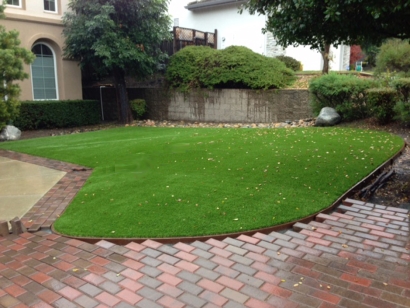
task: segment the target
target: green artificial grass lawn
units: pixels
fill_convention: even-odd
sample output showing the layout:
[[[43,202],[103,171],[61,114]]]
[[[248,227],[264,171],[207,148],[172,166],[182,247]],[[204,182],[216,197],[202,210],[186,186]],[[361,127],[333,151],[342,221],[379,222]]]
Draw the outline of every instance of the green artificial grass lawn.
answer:
[[[74,163],[93,168],[94,172],[74,200],[54,226],[59,233],[76,236],[117,237],[161,237],[205,235],[248,230],[281,224],[313,214],[329,206],[346,191],[393,155],[399,151],[404,143],[399,137],[380,132],[338,128],[258,129],[155,128],[125,127],[81,134],[25,140],[0,144],[1,148]]]

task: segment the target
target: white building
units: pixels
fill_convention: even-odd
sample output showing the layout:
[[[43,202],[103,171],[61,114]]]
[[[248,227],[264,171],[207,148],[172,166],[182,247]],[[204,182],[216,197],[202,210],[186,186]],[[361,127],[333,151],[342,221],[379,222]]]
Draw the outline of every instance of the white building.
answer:
[[[270,33],[263,34],[262,29],[265,25],[266,17],[262,15],[250,15],[246,10],[240,16],[238,7],[247,0],[205,0],[194,2],[189,2],[189,0],[171,0],[169,7],[169,13],[172,17],[174,21],[174,26],[178,26],[186,28],[191,28],[212,33],[216,28],[218,32],[217,45],[220,50],[232,45],[239,45],[247,47],[255,52],[272,57],[280,55],[284,55],[292,57],[301,62],[304,70],[321,70],[323,66],[323,62],[321,54],[316,50],[312,50],[307,46],[294,47],[290,46],[285,49],[275,44],[274,36]],[[332,61],[330,63],[331,70],[345,70],[349,64],[350,52],[350,47],[342,45],[338,48],[332,47],[331,52]]]

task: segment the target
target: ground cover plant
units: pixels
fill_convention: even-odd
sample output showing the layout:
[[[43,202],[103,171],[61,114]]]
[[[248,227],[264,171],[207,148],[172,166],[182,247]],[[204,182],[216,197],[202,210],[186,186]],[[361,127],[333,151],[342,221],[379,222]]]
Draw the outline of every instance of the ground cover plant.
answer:
[[[94,172],[67,210],[55,223],[56,230],[65,234],[79,236],[131,237],[159,237],[204,235],[249,230],[288,222],[317,212],[329,206],[347,190],[400,149],[404,143],[401,139],[387,133],[346,128],[272,129],[158,128],[126,127],[73,135],[24,140],[0,144],[2,148],[74,163],[94,168]]]

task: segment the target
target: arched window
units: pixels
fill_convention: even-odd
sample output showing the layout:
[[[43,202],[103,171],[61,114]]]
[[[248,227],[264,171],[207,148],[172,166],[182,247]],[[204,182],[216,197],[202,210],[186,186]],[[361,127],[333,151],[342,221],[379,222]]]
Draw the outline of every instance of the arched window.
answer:
[[[55,60],[54,52],[49,46],[43,43],[38,43],[33,46],[31,51],[35,54],[36,58],[31,66],[32,76],[33,92],[34,100],[49,100],[58,99],[57,82]]]

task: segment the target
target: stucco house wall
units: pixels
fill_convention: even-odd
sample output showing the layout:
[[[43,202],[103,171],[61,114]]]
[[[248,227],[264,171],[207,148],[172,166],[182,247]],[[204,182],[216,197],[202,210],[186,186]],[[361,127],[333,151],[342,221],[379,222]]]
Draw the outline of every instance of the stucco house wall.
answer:
[[[309,46],[300,46],[296,47],[290,46],[285,49],[277,45],[273,33],[262,34],[262,29],[265,25],[266,21],[266,17],[262,15],[250,15],[246,10],[241,14],[238,13],[238,7],[245,1],[213,0],[202,1],[210,4],[215,3],[226,3],[221,5],[212,5],[197,9],[190,10],[186,8],[190,2],[189,0],[171,0],[169,6],[169,13],[173,19],[175,26],[198,29],[202,31],[213,32],[216,28],[218,31],[218,49],[223,49],[232,45],[239,45],[247,47],[256,52],[271,57],[281,55],[291,56],[301,62],[303,66],[303,70],[321,70],[323,66],[323,62],[321,54],[316,50],[311,50]],[[336,47],[332,46],[331,51],[333,59],[330,63],[331,70],[345,70],[349,63],[350,51],[350,46],[342,46]]]
[[[5,14],[6,18],[2,22],[6,29],[10,30],[14,29],[20,32],[19,37],[21,41],[21,47],[31,50],[34,44],[43,43],[53,50],[54,55],[57,89],[57,99],[61,100],[70,99],[82,99],[81,71],[76,61],[64,59],[63,55],[64,39],[62,35],[63,26],[61,20],[63,13],[66,11],[69,0],[56,0],[56,12],[44,11],[44,0],[20,0],[20,6],[16,6],[6,5]],[[31,65],[24,65],[25,71],[29,74],[30,78],[20,82],[21,90],[20,100],[33,100],[33,85],[31,77]]]

